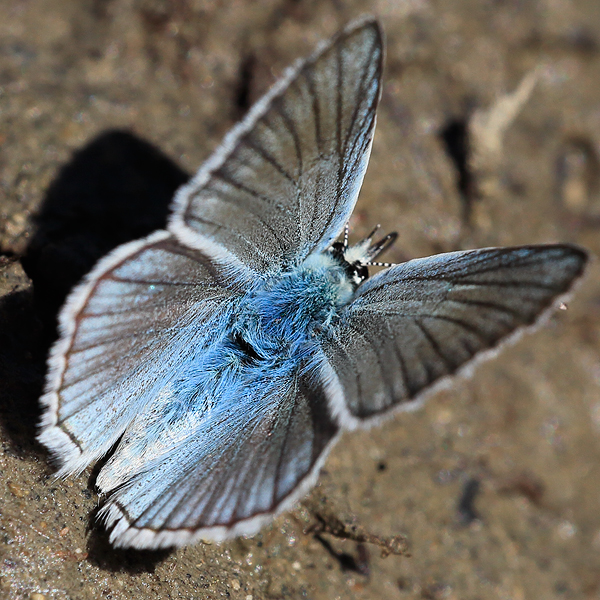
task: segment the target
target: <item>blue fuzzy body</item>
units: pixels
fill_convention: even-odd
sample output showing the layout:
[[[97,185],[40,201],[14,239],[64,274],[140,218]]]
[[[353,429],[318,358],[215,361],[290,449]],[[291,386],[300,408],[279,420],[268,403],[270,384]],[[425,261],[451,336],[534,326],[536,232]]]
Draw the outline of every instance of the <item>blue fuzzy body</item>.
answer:
[[[165,407],[172,420],[180,418],[183,412],[191,411],[199,419],[206,418],[211,409],[228,411],[240,404],[270,402],[291,391],[285,388],[293,383],[295,372],[309,371],[318,366],[320,354],[316,348],[315,338],[321,331],[339,318],[341,308],[350,302],[355,289],[343,267],[326,252],[308,258],[303,264],[280,275],[262,280],[253,289],[234,301],[208,325],[204,344],[198,348],[193,357],[178,374],[176,381],[170,384],[169,401]]]

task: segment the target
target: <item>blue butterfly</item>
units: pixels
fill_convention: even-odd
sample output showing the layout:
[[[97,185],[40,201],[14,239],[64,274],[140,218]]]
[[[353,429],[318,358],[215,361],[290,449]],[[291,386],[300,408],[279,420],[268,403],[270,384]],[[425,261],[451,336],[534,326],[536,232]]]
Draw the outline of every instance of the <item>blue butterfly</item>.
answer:
[[[379,23],[368,18],[347,28],[307,59],[294,65],[232,130],[194,178],[177,193],[168,229],[120,247],[104,258],[70,296],[60,316],[60,338],[51,351],[39,439],[60,461],[59,477],[79,473],[115,448],[97,478],[97,487],[107,497],[101,512],[115,546],[155,548],[255,533],[277,513],[291,507],[313,485],[327,455],[342,431],[369,425],[397,411],[416,408],[435,387],[499,345],[501,341],[534,322],[568,292],[585,267],[586,252],[570,245],[493,248],[443,254],[388,267],[369,278],[374,259],[394,241],[395,233],[373,243],[373,234],[352,247],[343,233],[357,199],[370,153],[381,89],[383,42]]]

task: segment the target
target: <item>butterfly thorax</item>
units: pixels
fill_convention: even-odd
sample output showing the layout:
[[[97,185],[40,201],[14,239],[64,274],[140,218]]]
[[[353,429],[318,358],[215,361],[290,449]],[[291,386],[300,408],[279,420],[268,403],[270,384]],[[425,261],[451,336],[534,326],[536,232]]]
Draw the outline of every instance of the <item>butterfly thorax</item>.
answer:
[[[276,363],[289,359],[294,361],[309,354],[315,334],[339,318],[339,310],[350,301],[355,289],[346,269],[328,252],[312,255],[300,265],[282,274],[268,279],[258,288],[248,293],[239,304],[239,312],[234,318],[231,338],[249,364],[264,361]]]
[[[351,301],[355,288],[342,265],[328,252],[311,256],[302,264],[283,273],[266,279],[258,286],[241,297],[228,307],[225,316],[221,315],[207,328],[214,333],[207,338],[207,343],[172,384],[172,389],[166,390],[164,419],[171,420],[170,413],[181,415],[182,407],[186,405],[195,419],[222,404],[235,406],[239,398],[251,393],[260,399],[269,396],[273,381],[278,382],[304,370],[311,370],[318,362],[319,353],[315,352],[317,337],[322,330],[339,320],[341,309]]]

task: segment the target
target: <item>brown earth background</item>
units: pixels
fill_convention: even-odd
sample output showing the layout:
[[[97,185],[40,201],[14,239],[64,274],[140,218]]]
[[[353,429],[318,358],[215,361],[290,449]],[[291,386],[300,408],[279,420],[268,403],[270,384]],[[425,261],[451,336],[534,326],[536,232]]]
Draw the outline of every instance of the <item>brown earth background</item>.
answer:
[[[34,440],[46,353],[53,336],[56,313],[69,290],[110,248],[164,226],[172,192],[206,159],[222,137],[284,68],[353,18],[367,12],[380,17],[388,40],[384,87],[371,163],[351,227],[357,237],[377,222],[401,235],[388,260],[394,261],[462,248],[560,241],[575,242],[600,253],[600,3],[596,0],[217,1],[205,0],[1,0],[0,7],[0,423],[2,440],[0,459],[0,598],[35,600],[210,599],[397,599],[516,600],[600,598],[600,268],[596,262],[566,311],[559,311],[546,325],[480,367],[474,377],[437,394],[420,413],[402,415],[379,429],[346,435],[328,459],[316,489],[298,509],[281,516],[254,538],[161,552],[115,551],[91,517],[99,504],[89,473],[66,481],[54,481],[47,454]],[[527,76],[537,83],[501,139],[490,128],[476,129]],[[378,546],[353,540],[353,528],[378,536],[406,535],[411,555],[382,557]],[[344,522],[348,535],[317,534],[312,526],[320,519]]]

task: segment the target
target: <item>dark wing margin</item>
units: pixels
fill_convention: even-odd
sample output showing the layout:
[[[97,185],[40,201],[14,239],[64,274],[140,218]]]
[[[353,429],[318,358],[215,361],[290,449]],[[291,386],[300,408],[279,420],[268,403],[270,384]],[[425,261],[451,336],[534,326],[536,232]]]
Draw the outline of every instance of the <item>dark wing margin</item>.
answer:
[[[290,68],[265,96],[256,103],[243,121],[233,128],[213,155],[201,168],[195,177],[176,194],[174,213],[168,228],[184,243],[217,256],[229,252],[249,268],[259,273],[274,274],[290,264],[299,264],[312,250],[325,250],[341,232],[355,205],[369,157],[380,93],[383,56],[382,32],[376,20],[366,19],[351,26],[323,45],[309,58]]]
[[[380,272],[361,286],[353,303],[349,305],[341,322],[331,329],[323,345],[335,400],[332,407],[342,424],[352,427],[395,408],[415,408],[431,388],[479,358],[484,357],[518,332],[535,323],[564,297],[583,272],[588,257],[584,250],[569,244],[507,248],[494,248],[444,254],[410,261]]]
[[[98,477],[98,486],[110,496],[100,515],[111,529],[110,540],[116,547],[157,548],[190,544],[201,539],[221,540],[244,534],[253,535],[278,513],[288,509],[315,484],[320,469],[338,434],[338,427],[329,414],[325,386],[305,376],[296,375],[265,386],[266,392],[261,398],[253,393],[229,408],[212,415],[178,445],[169,447],[162,456],[137,471],[122,472],[132,468],[131,461],[120,459],[119,446]],[[126,485],[115,490],[114,481],[128,479]]]
[[[202,323],[210,319],[227,305],[235,294],[226,288],[224,275],[200,252],[183,246],[167,231],[159,231],[144,239],[121,246],[104,258],[71,294],[60,315],[60,338],[51,350],[45,393],[41,400],[43,411],[38,440],[54,454],[61,466],[58,476],[80,471],[106,453],[115,443],[135,416],[153,399],[164,380],[182,359],[182,355],[200,341]]]

